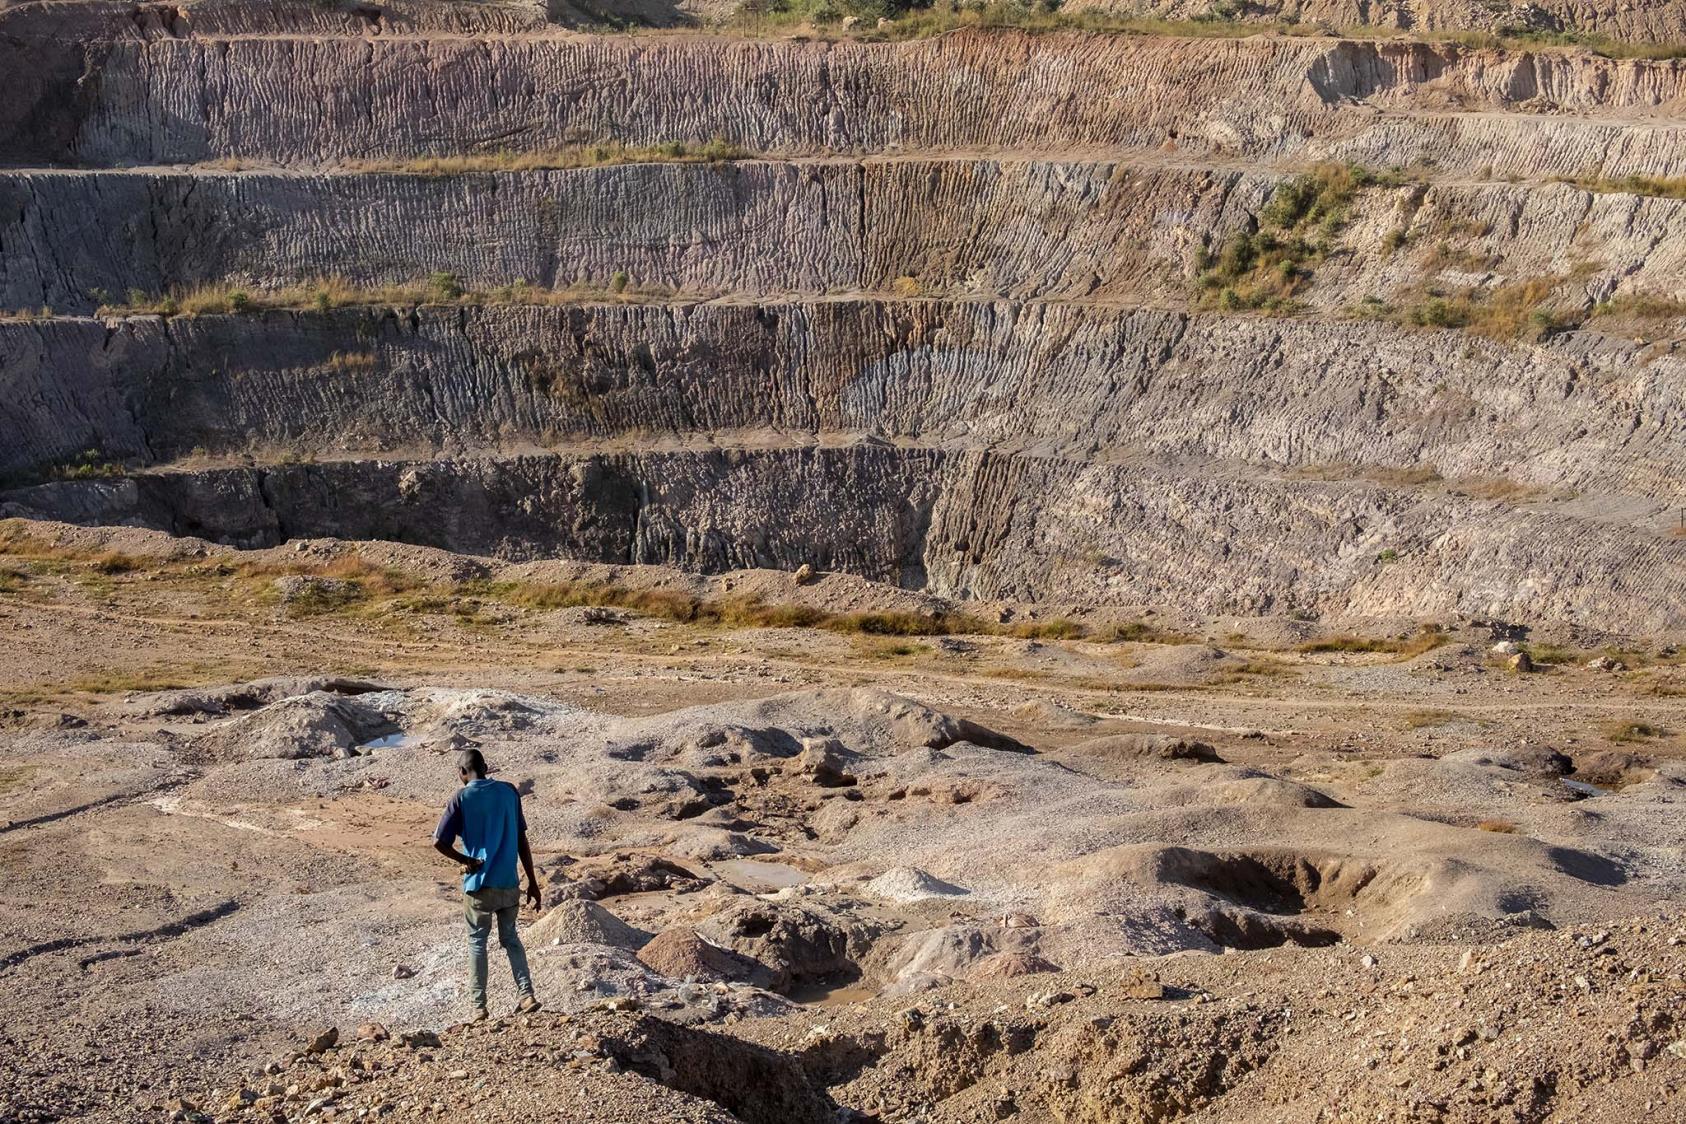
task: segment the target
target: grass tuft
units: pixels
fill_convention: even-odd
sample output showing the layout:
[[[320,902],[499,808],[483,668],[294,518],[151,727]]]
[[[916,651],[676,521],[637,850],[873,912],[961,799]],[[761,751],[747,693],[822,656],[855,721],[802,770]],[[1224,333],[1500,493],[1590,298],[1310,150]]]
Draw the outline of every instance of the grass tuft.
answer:
[[[564,170],[649,163],[720,163],[754,159],[759,155],[717,136],[704,143],[670,142],[649,146],[630,146],[614,142],[555,149],[527,151],[502,149],[486,152],[421,157],[362,160],[347,165],[347,171],[362,173],[383,173],[443,177],[478,173]]]
[[[1599,730],[1610,741],[1621,743],[1628,743],[1654,739],[1660,739],[1669,736],[1669,731],[1658,725],[1636,720],[1617,720],[1603,724]]]
[[[631,284],[625,270],[618,270],[602,283],[582,282],[558,288],[541,288],[521,280],[480,290],[465,286],[454,273],[438,271],[419,281],[391,284],[359,283],[335,276],[268,289],[243,290],[224,284],[205,284],[158,295],[132,290],[125,301],[101,303],[97,314],[102,317],[153,315],[165,317],[262,313],[275,310],[328,312],[345,307],[447,305],[524,306],[556,306],[605,301],[632,302],[673,299],[681,294],[667,286]],[[329,367],[348,371],[373,369],[376,355],[340,355]]]
[[[1686,199],[1686,177],[1660,177],[1631,174],[1621,177],[1610,177],[1597,173],[1588,173],[1571,177],[1556,177],[1552,182],[1568,184],[1594,193],[1629,194],[1675,199]]]
[[[1372,638],[1345,634],[1306,641],[1296,646],[1293,651],[1306,654],[1331,653],[1387,653],[1396,656],[1397,661],[1404,661],[1426,653],[1447,643],[1447,637],[1439,627],[1426,624],[1415,636],[1407,637]]]

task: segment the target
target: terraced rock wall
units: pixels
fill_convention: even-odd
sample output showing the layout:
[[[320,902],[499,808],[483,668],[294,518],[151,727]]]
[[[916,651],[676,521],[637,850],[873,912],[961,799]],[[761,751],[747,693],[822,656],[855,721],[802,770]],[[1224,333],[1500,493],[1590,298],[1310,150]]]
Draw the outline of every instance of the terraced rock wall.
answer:
[[[943,160],[651,163],[572,170],[449,175],[87,172],[0,173],[0,244],[18,248],[0,260],[0,307],[86,312],[135,290],[150,293],[220,281],[259,288],[335,276],[363,285],[403,285],[445,270],[468,286],[607,284],[620,272],[634,284],[701,295],[886,292],[911,284],[915,295],[1187,302],[1198,254],[1257,227],[1274,191],[1290,177],[1203,166],[981,158]],[[1686,200],[1593,192],[1562,185],[1428,183],[1372,191],[1359,203],[1336,256],[1301,298],[1338,311],[1365,295],[1389,296],[1434,274],[1427,260],[1457,261],[1456,272],[1558,280],[1567,299],[1606,299],[1618,290],[1686,297]]]
[[[1550,52],[1510,54],[1440,45],[1304,39],[1186,40],[1125,36],[969,32],[909,43],[749,41],[713,36],[615,37],[446,35],[139,37],[85,41],[41,83],[43,124],[13,124],[8,150],[33,161],[112,166],[233,160],[313,164],[508,148],[532,150],[613,139],[634,145],[725,140],[756,151],[795,154],[972,149],[1170,148],[1192,156],[1279,160],[1376,157],[1508,174],[1573,174],[1595,164],[1613,174],[1660,174],[1679,163],[1683,141],[1666,120],[1686,98],[1686,60],[1620,60]],[[51,37],[48,48],[66,55],[62,37]]]
[[[1449,482],[1501,477],[1541,495],[1571,491],[1655,495],[1658,509],[1686,495],[1678,464],[1686,432],[1686,364],[1674,354],[1647,360],[1641,347],[1570,338],[1526,350],[1446,332],[1044,303],[841,300],[796,303],[592,304],[558,308],[421,308],[412,313],[351,310],[177,319],[67,320],[0,325],[0,359],[14,379],[0,419],[24,441],[7,449],[0,471],[20,472],[92,447],[115,457],[171,461],[195,457],[485,454],[555,445],[712,441],[809,443],[866,437],[952,448],[978,446],[1078,459],[1200,458],[1285,471],[1340,464],[1350,476],[1429,466]]]
[[[969,32],[907,44],[561,35],[510,8],[475,26],[458,7],[366,17],[275,7],[110,11],[75,5],[4,12],[4,50],[40,50],[23,92],[0,115],[0,305],[24,313],[0,321],[0,512],[143,523],[254,546],[305,534],[392,538],[517,557],[556,555],[706,569],[814,564],[951,595],[1163,608],[1186,614],[1294,612],[1396,618],[1461,612],[1643,634],[1686,631],[1686,541],[1673,532],[1681,500],[1686,205],[1668,186],[1681,171],[1683,64],[1401,43]],[[692,145],[718,136],[759,156],[700,164],[645,156],[599,168],[424,172],[413,159],[596,143]],[[252,296],[329,277],[366,305],[165,317],[95,310],[200,287]],[[1355,185],[1308,170],[1334,156],[1377,169]],[[381,297],[373,286],[408,292],[440,274],[433,299]]]

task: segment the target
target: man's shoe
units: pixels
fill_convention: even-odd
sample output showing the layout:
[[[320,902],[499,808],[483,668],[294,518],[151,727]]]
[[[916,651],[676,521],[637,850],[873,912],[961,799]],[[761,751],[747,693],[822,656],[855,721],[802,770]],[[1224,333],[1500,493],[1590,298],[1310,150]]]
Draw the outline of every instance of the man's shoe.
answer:
[[[528,995],[523,997],[516,1007],[516,1013],[521,1014],[529,1014],[540,1010],[542,1006],[541,1002],[531,995]]]
[[[489,1017],[489,1013],[486,1007],[477,1007],[469,1021],[471,1023],[478,1023],[486,1021]]]

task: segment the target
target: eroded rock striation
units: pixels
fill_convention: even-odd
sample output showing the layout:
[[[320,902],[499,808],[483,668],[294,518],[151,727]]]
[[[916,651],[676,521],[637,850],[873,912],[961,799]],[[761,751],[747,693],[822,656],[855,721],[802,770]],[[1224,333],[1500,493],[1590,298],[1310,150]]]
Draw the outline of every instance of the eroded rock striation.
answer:
[[[574,12],[416,4],[356,11],[215,5],[129,11],[92,3],[8,9],[3,47],[37,60],[0,125],[0,309],[0,460],[5,514],[144,524],[255,547],[309,535],[386,538],[521,559],[552,556],[702,569],[821,566],[956,597],[1161,605],[1184,613],[1481,614],[1641,634],[1681,631],[1686,542],[1676,532],[1683,418],[1678,357],[1686,203],[1675,188],[1686,71],[1679,61],[1409,42],[968,31],[910,42],[567,34]],[[1661,39],[1671,7],[1597,23],[1600,34]],[[544,152],[606,146],[582,168]],[[1430,27],[1479,26],[1446,4]]]

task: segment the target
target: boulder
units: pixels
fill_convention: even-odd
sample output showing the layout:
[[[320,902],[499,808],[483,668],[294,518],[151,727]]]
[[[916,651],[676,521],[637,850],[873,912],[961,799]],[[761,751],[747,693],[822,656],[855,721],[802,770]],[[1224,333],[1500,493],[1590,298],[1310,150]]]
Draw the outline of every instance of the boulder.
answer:
[[[803,775],[810,777],[817,786],[830,788],[855,786],[857,780],[852,770],[852,763],[856,756],[849,751],[836,738],[804,738],[802,742],[803,748],[798,760],[798,771]]]

